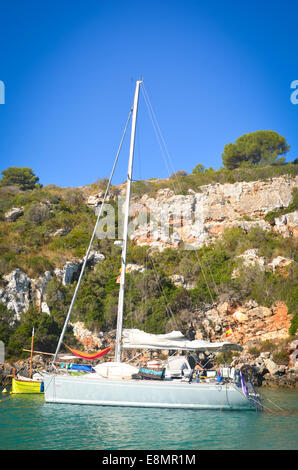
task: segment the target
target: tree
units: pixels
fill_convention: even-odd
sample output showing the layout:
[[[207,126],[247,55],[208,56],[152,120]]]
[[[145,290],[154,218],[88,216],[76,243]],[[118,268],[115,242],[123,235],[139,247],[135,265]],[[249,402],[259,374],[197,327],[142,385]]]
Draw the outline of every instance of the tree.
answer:
[[[42,187],[42,185],[38,184],[39,178],[34,173],[32,169],[28,167],[10,167],[2,171],[2,178],[0,182],[1,186],[19,186],[21,190],[28,190],[33,189],[37,187]]]
[[[21,323],[15,328],[10,337],[7,350],[9,355],[20,355],[23,348],[29,348],[31,344],[32,329],[35,328],[35,337],[34,344],[36,349],[48,352],[52,352],[55,350],[61,330],[56,322],[52,317],[45,313],[40,312],[34,307],[30,307],[27,312],[23,312],[21,316]]]
[[[258,131],[246,134],[245,134],[238,138],[235,143],[226,144],[222,155],[223,165],[229,170],[234,169],[240,166],[249,164],[254,165],[263,165],[282,164],[286,158],[281,156],[286,154],[290,148],[287,144],[286,139],[274,131]]]
[[[200,164],[197,164],[195,168],[192,170],[192,174],[196,175],[200,174],[204,174],[206,170],[204,166],[205,165],[203,165],[199,163]]]
[[[187,172],[184,170],[179,170],[175,172],[170,175],[170,179],[174,179],[178,177],[185,176],[187,176]]]
[[[6,348],[7,347],[9,340],[11,334],[13,330],[13,315],[12,311],[7,309],[4,303],[0,302],[0,341],[4,341],[3,342]]]

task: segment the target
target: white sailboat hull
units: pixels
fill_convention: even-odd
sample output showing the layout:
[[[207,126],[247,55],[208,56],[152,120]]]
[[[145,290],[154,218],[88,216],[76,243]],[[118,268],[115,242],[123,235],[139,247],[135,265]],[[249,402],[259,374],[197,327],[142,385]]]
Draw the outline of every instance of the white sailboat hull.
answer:
[[[47,373],[44,377],[45,401],[49,403],[61,403],[118,406],[175,408],[194,409],[220,409],[224,410],[255,409],[253,402],[234,384],[227,384],[219,385],[207,383],[193,383],[168,381],[126,380],[118,380],[81,376],[61,376]]]

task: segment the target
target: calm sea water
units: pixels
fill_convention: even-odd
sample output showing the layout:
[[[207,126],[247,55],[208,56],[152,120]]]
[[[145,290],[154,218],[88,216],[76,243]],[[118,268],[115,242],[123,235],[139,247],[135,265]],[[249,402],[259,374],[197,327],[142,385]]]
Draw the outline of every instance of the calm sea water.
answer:
[[[269,449],[298,449],[298,393],[291,391],[270,391],[266,390],[261,393],[270,400],[265,403],[272,409],[265,412],[245,411],[180,410],[162,409],[141,409],[133,408],[51,404],[45,404],[43,396],[23,395],[0,396],[0,449],[50,450],[57,449],[69,450],[74,449],[95,450],[158,450],[163,449],[170,450],[239,449],[244,450]],[[272,401],[279,406],[282,410],[273,405]]]

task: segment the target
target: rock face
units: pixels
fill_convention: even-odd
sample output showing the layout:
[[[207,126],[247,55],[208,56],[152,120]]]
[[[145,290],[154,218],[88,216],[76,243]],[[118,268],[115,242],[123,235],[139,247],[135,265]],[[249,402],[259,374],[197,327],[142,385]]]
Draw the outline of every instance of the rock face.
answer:
[[[84,260],[85,259],[81,259],[80,261],[74,262],[69,261],[64,265],[62,269],[55,269],[54,272],[56,276],[61,281],[63,285],[67,285],[73,282],[78,280],[82,267]],[[101,261],[105,259],[104,255],[100,253],[93,250],[94,251],[90,251],[87,264],[94,265]]]
[[[263,306],[259,306],[254,302],[251,301],[237,307],[226,306],[226,314],[224,318],[223,325],[226,329],[231,328],[233,333],[227,340],[240,344],[249,348],[259,342],[263,342],[267,340],[274,341],[287,338],[292,316],[288,314],[287,306],[282,302],[269,308]],[[220,315],[223,306],[220,305],[217,309]],[[222,335],[221,340],[222,342],[226,336]]]
[[[298,238],[298,211],[296,211],[285,215],[283,215],[275,219],[274,224],[273,230],[278,233],[282,234],[285,237],[293,236],[294,238]]]
[[[46,302],[46,298],[45,293],[47,284],[53,276],[58,278],[64,286],[78,279],[82,267],[83,259],[76,262],[70,261],[65,264],[62,269],[55,269],[53,273],[47,271],[37,279],[31,279],[25,273],[18,269],[3,277],[5,284],[4,288],[0,289],[0,302],[4,303],[8,309],[15,312],[15,320],[20,320],[21,313],[28,310],[30,303],[38,308],[39,311],[50,314],[49,308]],[[95,251],[91,251],[88,260],[88,264],[92,266],[105,259],[104,255]]]
[[[219,303],[201,310],[193,312],[186,317],[184,329],[184,334],[189,335],[189,330],[194,330],[194,335],[195,339],[201,339],[213,342],[227,341],[242,345],[246,351],[266,341],[277,342],[288,339],[288,331],[292,316],[288,314],[287,305],[281,302],[273,305],[270,308],[258,305],[256,301],[250,300],[243,304],[236,306],[232,305],[228,302]],[[230,329],[232,334],[226,338],[226,332]]]
[[[188,195],[175,195],[173,191],[168,189],[159,190],[155,198],[145,195],[138,200],[133,200],[136,206],[135,219],[139,221],[139,226],[131,233],[131,237],[138,245],[146,244],[162,249],[166,247],[178,247],[183,243],[185,247],[194,248],[210,242],[220,236],[225,228],[232,227],[240,227],[246,230],[254,226],[259,226],[265,230],[274,230],[286,236],[297,236],[298,230],[298,213],[291,213],[276,219],[274,227],[264,220],[264,216],[270,211],[288,206],[292,199],[292,189],[297,186],[298,179],[287,176],[283,176],[260,182],[242,182],[231,184],[215,184],[200,187],[200,192],[189,191]],[[147,214],[147,220],[144,221],[144,214]]]
[[[132,219],[129,231],[130,238],[140,245],[148,245],[162,250],[167,247],[177,248],[183,246],[186,250],[200,247],[204,244],[209,243],[220,237],[225,228],[240,227],[246,231],[253,227],[258,226],[265,230],[272,230],[285,236],[298,237],[298,211],[277,217],[272,225],[263,218],[270,211],[287,207],[292,201],[292,190],[298,185],[298,177],[291,177],[287,175],[264,181],[246,182],[240,182],[232,184],[212,184],[204,186],[200,186],[198,192],[189,189],[187,195],[176,194],[170,189],[160,189],[154,198],[145,194],[140,198],[133,196],[131,201],[130,212]],[[98,195],[86,196],[86,203],[95,210],[102,201],[103,194],[101,191]],[[125,185],[121,185],[118,192],[122,198],[125,191]],[[119,220],[123,211],[122,203],[118,201]],[[115,199],[114,193],[109,199]]]
[[[264,271],[269,271],[278,272],[284,277],[288,277],[287,268],[295,261],[291,259],[280,256],[273,259],[270,263],[266,263],[264,257],[259,257],[257,249],[249,249],[242,254],[237,257],[242,263],[245,268],[250,266],[257,265],[260,269]],[[235,268],[232,274],[232,278],[236,278],[239,274],[239,269]]]
[[[81,267],[81,263],[79,262],[74,262],[68,261],[63,267],[62,269],[55,269],[54,272],[56,277],[61,280],[62,284],[65,285],[69,284],[73,282],[78,279],[80,273]]]
[[[15,320],[20,320],[21,313],[28,310],[30,303],[37,306],[40,311],[45,312],[49,314],[49,309],[45,301],[45,291],[47,283],[52,277],[51,273],[48,271],[42,276],[37,279],[31,279],[23,272],[19,269],[17,269],[4,277],[6,284],[4,288],[0,290],[0,301],[5,304],[8,309],[14,311],[15,315]]]
[[[0,301],[7,305],[7,309],[15,311],[15,318],[19,321],[21,313],[29,308],[30,298],[30,288],[31,282],[28,276],[19,269],[17,269],[3,277],[7,284],[5,288],[0,290]]]
[[[31,279],[31,293],[32,299],[34,303],[40,311],[50,314],[49,309],[45,301],[45,293],[46,287],[48,283],[52,277],[51,273],[47,270],[44,274],[44,276],[40,276],[37,280]]]
[[[82,322],[77,322],[72,325],[73,327],[73,331],[74,335],[76,338],[82,345],[86,350],[92,350],[103,347],[102,346],[102,334],[97,334],[88,330]]]
[[[231,365],[244,370],[248,367],[252,382],[258,386],[265,386],[297,388],[298,384],[298,340],[291,343],[288,348],[287,355],[283,356],[283,363],[277,363],[274,356],[278,344],[285,344],[288,339],[288,330],[292,316],[287,314],[287,305],[280,303],[267,307],[261,306],[252,300],[236,307],[226,302],[211,306],[203,311],[198,311],[189,316],[185,325],[184,333],[189,337],[211,341],[229,341],[229,342],[243,345],[243,352],[232,361]],[[217,364],[216,358],[205,352],[199,359],[204,363]],[[266,340],[269,348],[275,347],[273,351],[260,352],[257,356],[250,351],[257,350]],[[226,333],[229,328],[233,333],[226,338]]]

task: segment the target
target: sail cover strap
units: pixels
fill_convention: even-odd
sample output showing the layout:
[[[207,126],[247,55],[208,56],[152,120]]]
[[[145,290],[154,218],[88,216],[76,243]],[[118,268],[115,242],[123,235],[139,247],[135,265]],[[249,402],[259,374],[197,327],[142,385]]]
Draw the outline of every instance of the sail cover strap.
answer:
[[[112,348],[112,346],[107,348],[103,350],[98,351],[95,353],[87,353],[76,350],[72,348],[71,348],[65,344],[66,347],[76,356],[83,359],[91,360],[96,359],[103,356],[109,352]]]

